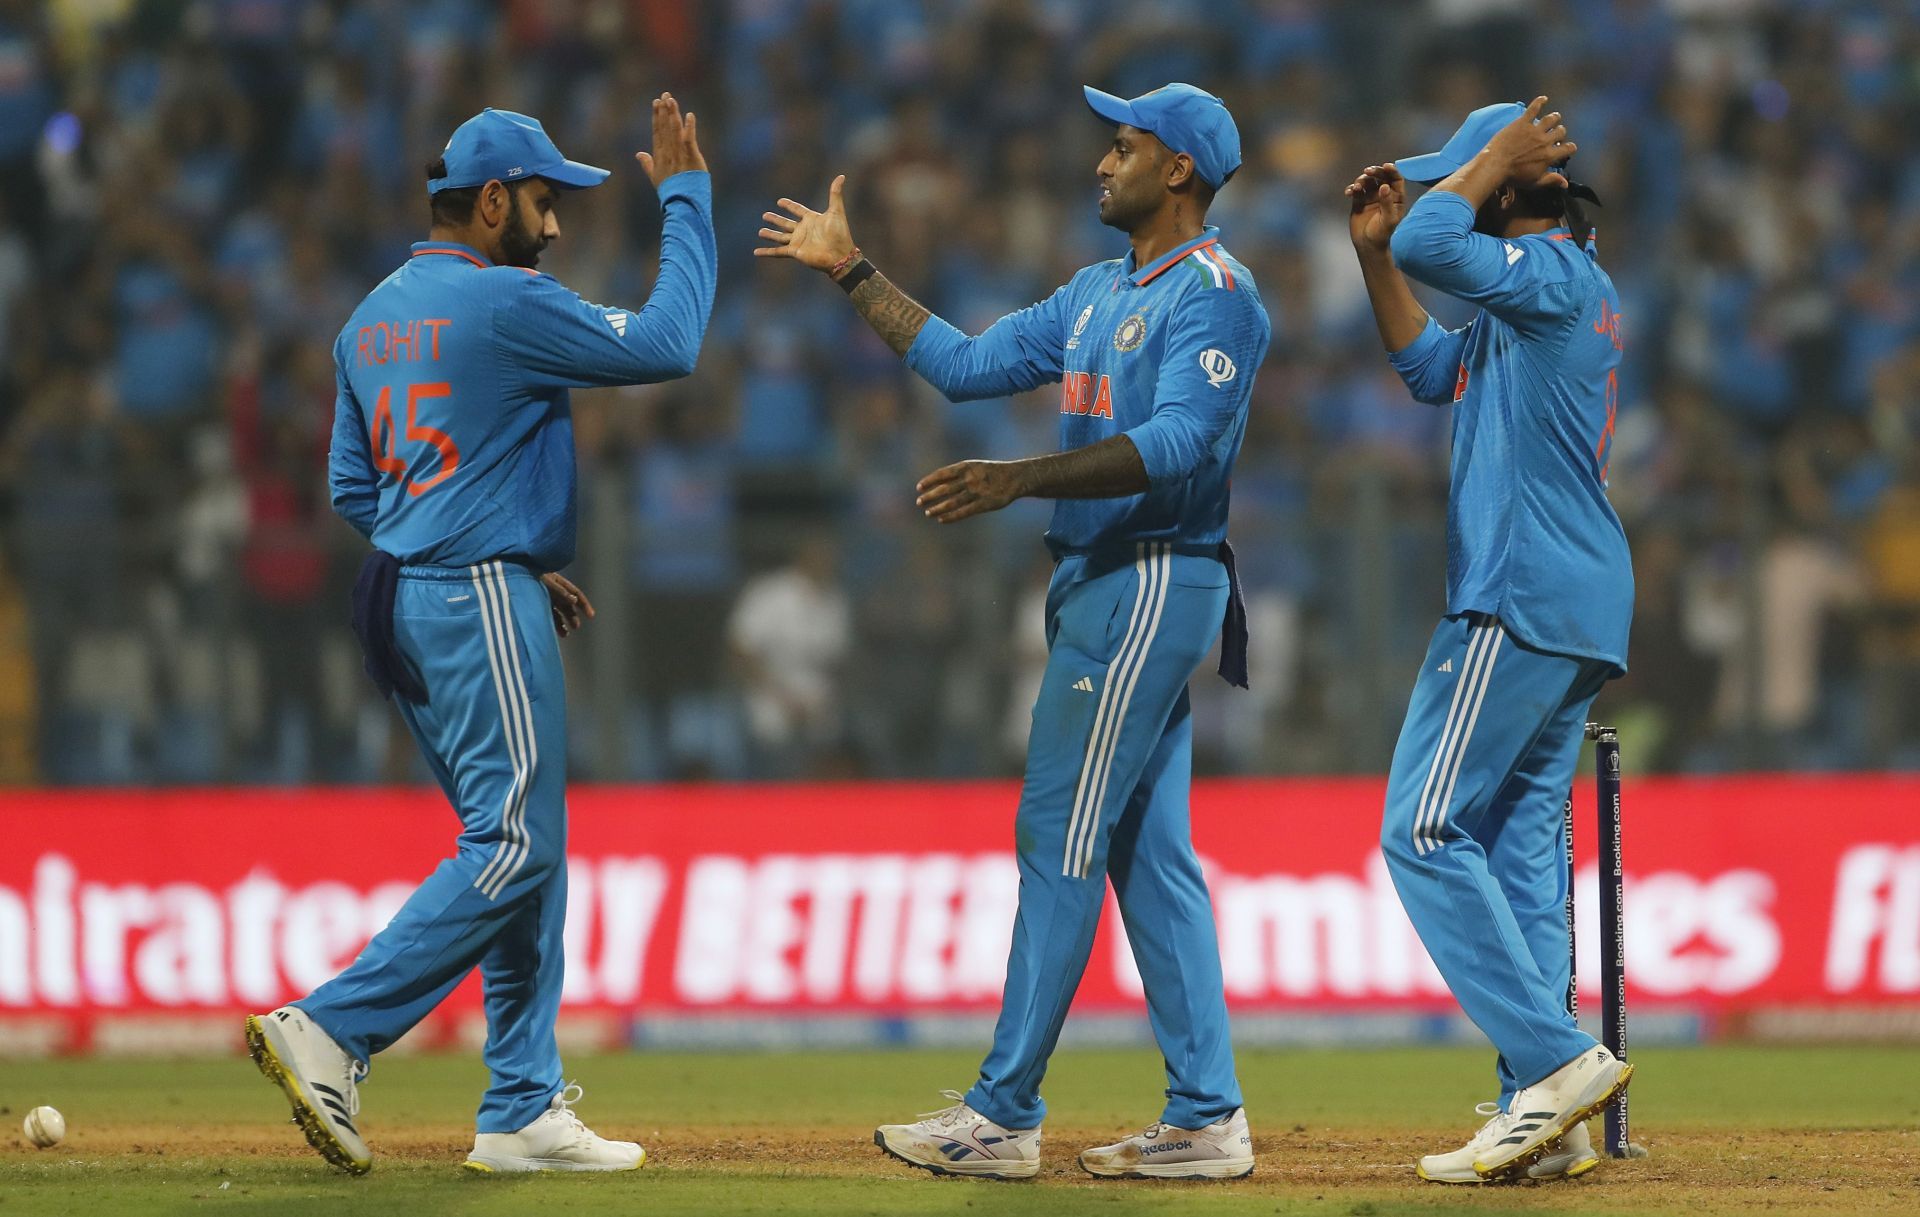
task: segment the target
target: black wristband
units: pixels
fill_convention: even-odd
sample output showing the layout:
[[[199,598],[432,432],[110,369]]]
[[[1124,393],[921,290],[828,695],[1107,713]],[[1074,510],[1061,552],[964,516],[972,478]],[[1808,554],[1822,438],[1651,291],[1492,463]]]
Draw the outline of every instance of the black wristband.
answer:
[[[877,269],[869,259],[862,257],[837,283],[849,295],[862,283],[877,273]]]

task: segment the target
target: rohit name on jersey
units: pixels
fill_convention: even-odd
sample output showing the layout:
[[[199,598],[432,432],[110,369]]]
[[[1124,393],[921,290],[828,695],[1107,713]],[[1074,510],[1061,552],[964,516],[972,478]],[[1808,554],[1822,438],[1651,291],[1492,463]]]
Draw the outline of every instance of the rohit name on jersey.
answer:
[[[1109,375],[1069,371],[1063,375],[1060,413],[1107,418],[1113,418],[1112,388]]]
[[[424,358],[434,360],[439,358],[440,328],[450,324],[449,318],[428,318],[379,323],[359,327],[356,336],[356,359],[358,366],[370,366],[399,361],[417,362]]]

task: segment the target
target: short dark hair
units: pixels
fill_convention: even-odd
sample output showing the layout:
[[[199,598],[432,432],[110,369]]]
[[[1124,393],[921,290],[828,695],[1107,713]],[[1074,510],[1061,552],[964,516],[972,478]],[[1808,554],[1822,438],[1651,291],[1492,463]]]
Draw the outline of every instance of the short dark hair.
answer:
[[[446,189],[430,195],[431,222],[437,226],[458,226],[472,221],[481,186],[470,187]],[[426,175],[429,181],[445,178],[448,174],[445,159],[437,158],[426,166]],[[522,182],[505,183],[511,201],[517,201],[517,191]]]
[[[1515,211],[1524,216],[1531,218],[1558,219],[1567,214],[1568,191],[1565,187],[1555,184],[1516,188]]]

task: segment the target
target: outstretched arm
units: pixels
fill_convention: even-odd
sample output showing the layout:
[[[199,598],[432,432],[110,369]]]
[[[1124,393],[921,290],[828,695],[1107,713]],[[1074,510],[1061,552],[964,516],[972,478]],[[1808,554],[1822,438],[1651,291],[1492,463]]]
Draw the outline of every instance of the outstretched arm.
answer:
[[[650,298],[638,311],[592,304],[547,275],[511,276],[506,282],[493,318],[498,343],[529,384],[545,387],[580,387],[659,382],[692,374],[713,308],[717,273],[717,250],[713,225],[711,182],[697,139],[695,115],[682,115],[670,93],[653,102],[654,153],[640,152],[634,157],[655,181],[664,214],[659,270]]]
[[[929,518],[947,524],[1002,508],[1019,498],[1082,499],[1122,497],[1143,493],[1149,488],[1148,472],[1138,449],[1129,437],[1121,434],[1078,449],[1016,461],[963,461],[927,474],[917,485],[917,504]]]
[[[909,367],[954,401],[1003,396],[1059,379],[1065,332],[1061,317],[1063,290],[1037,305],[1006,315],[979,337],[968,337],[904,293],[865,258],[851,237],[843,197],[845,176],[833,179],[826,211],[816,211],[788,197],[777,202],[787,214],[765,211],[759,236],[767,243],[754,249],[755,256],[792,259],[827,274],[847,292],[857,312],[896,353],[905,357]]]

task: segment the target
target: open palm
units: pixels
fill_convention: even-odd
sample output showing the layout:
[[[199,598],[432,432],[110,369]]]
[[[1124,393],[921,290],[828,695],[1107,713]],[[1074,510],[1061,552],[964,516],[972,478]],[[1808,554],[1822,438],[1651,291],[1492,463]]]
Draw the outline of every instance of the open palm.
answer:
[[[831,182],[827,210],[816,211],[792,199],[782,198],[776,204],[790,214],[784,215],[771,211],[762,214],[766,225],[757,233],[767,244],[754,248],[755,256],[792,258],[811,268],[828,271],[841,264],[855,248],[848,225],[843,198],[845,175],[840,175]]]

